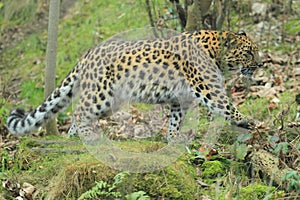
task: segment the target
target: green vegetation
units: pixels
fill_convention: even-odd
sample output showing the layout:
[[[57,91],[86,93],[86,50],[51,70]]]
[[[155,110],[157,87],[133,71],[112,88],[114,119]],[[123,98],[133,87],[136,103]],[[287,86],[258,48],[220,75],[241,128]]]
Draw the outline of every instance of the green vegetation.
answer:
[[[120,197],[122,197],[122,196],[121,192],[115,191],[117,189],[118,185],[122,183],[123,181],[129,174],[128,172],[121,172],[114,177],[114,181],[112,185],[111,185],[104,181],[96,182],[96,186],[95,186],[81,195],[78,199],[80,200],[89,199],[101,198],[102,199],[112,199]],[[131,196],[132,194],[128,195]]]
[[[300,177],[298,173],[296,172],[298,171],[289,171],[291,172],[287,172],[282,178],[282,179],[287,185],[287,190],[290,191],[300,192]]]
[[[1,2],[0,3],[0,20],[1,24],[3,24],[1,28],[3,28],[7,26],[19,25],[23,23],[29,22],[34,18],[37,7],[37,3],[33,0],[15,1],[5,0]]]
[[[287,33],[290,34],[295,34],[299,33],[300,28],[300,24],[299,20],[293,19],[294,20],[290,20],[286,22],[285,26],[285,30],[287,30]]]
[[[129,199],[133,199],[140,194],[140,198],[150,197],[156,199],[160,196],[173,199],[192,199],[197,184],[193,181],[195,177],[195,169],[186,163],[184,158],[179,159],[176,163],[160,171],[154,173],[136,174],[129,174],[125,172],[117,175],[115,171],[98,161],[87,152],[83,152],[84,148],[79,140],[64,139],[56,136],[49,136],[38,139],[31,137],[23,137],[18,149],[16,159],[9,157],[5,152],[2,156],[2,176],[21,183],[28,182],[34,185],[39,191],[37,198],[61,199],[67,197],[71,199],[80,197],[82,195],[81,199],[88,199],[89,196],[95,195],[108,198],[120,196]],[[8,199],[9,192],[2,188],[3,195]],[[13,164],[7,167],[8,162]]]
[[[279,117],[280,111],[284,111],[283,110],[287,112],[285,116],[285,121],[293,121],[296,114],[296,109],[297,105],[294,103],[295,97],[293,94],[292,96],[290,92],[284,92],[280,95],[279,100],[280,103],[275,108],[271,109],[270,109],[269,105],[269,101],[268,99],[264,97],[260,98],[250,98],[245,101],[240,107],[241,112],[253,117],[257,119],[258,120],[269,121],[274,120],[274,118]]]
[[[262,199],[274,199],[275,195],[273,194],[275,190],[275,187],[271,187],[260,184],[254,183],[256,184],[250,184],[247,186],[243,188],[241,188],[240,193],[240,198],[244,200]]]
[[[208,162],[204,162],[202,166],[203,167],[203,171],[202,174],[201,174],[203,178],[208,178],[213,179],[211,178],[216,178],[218,174],[222,175],[227,172],[226,171],[224,165],[219,161],[206,161]]]
[[[58,84],[74,66],[78,58],[87,50],[115,34],[130,29],[139,28],[148,25],[147,16],[145,12],[140,12],[140,10],[145,9],[143,3],[139,2],[123,1],[111,1],[106,0],[102,1],[78,1],[65,17],[60,21],[59,30],[57,64],[57,82]],[[23,83],[21,97],[25,99],[25,105],[29,104],[33,106],[38,105],[44,99],[42,90],[44,81],[45,51],[46,51],[47,33],[45,30],[38,34],[32,34],[27,37],[19,44],[15,48],[7,50],[3,53],[2,60],[0,64],[0,70],[5,70],[9,75],[1,78],[3,83],[7,83],[16,77],[20,77],[20,82]],[[6,121],[5,114],[3,120]]]
[[[1,164],[0,179],[19,184],[27,182],[37,187],[36,199],[113,199],[117,198],[134,200],[153,199],[201,199],[206,195],[214,199],[267,199],[284,198],[286,194],[283,190],[296,195],[299,191],[299,172],[291,171],[281,178],[284,184],[282,188],[271,186],[266,180],[262,181],[256,174],[250,181],[249,174],[253,172],[246,157],[255,142],[261,141],[260,147],[272,146],[274,156],[287,156],[298,144],[297,152],[300,148],[299,143],[295,138],[292,145],[287,137],[299,134],[299,128],[279,130],[280,126],[294,120],[297,106],[294,102],[294,96],[289,90],[278,95],[280,101],[274,109],[269,106],[270,98],[248,98],[239,108],[244,114],[265,122],[272,127],[272,131],[255,134],[246,133],[237,128],[227,125],[221,130],[214,146],[220,152],[211,155],[209,148],[202,152],[204,133],[208,133],[208,129],[212,129],[209,115],[206,108],[200,107],[198,115],[187,114],[187,119],[195,117],[199,120],[195,139],[189,147],[187,152],[171,165],[161,170],[149,173],[131,174],[113,170],[90,155],[86,150],[79,139],[67,139],[55,136],[28,136],[17,139],[10,135],[3,139],[6,132],[4,125],[10,109],[16,107],[33,108],[44,100],[43,94],[45,55],[47,36],[46,27],[23,37],[13,46],[7,49],[1,54],[0,71],[4,75],[0,77],[0,124]],[[61,81],[83,53],[88,49],[100,43],[117,33],[131,29],[144,27],[150,25],[143,1],[119,0],[78,0],[75,4],[60,21],[59,31],[57,63],[57,84]],[[44,9],[42,5],[45,1],[23,0],[5,0],[0,2],[0,18],[1,30],[18,26],[25,27],[34,22],[39,12]],[[121,149],[132,152],[152,152],[164,147],[167,144],[162,142],[161,138],[138,140],[125,140],[119,143]],[[277,45],[270,44],[266,49],[262,41],[262,48],[271,51],[279,50],[284,53],[295,49],[296,43],[292,45],[288,43]],[[287,34],[296,34],[300,27],[298,18],[286,22],[284,29]],[[19,193],[18,188],[13,191],[0,186],[0,199],[14,199]],[[167,7],[164,0],[151,1],[156,5],[156,12],[164,16],[165,9],[174,12],[174,8]],[[136,106],[140,112],[147,112],[154,107],[140,103]],[[68,119],[68,115],[64,113],[57,117],[61,124]],[[188,130],[195,126],[195,119],[184,123]],[[240,18],[236,16],[231,16],[231,24],[238,24]],[[246,29],[253,29],[253,23],[247,23]],[[243,11],[249,11],[248,5],[243,5]],[[170,23],[180,30],[175,20]],[[284,84],[288,87],[292,80],[286,80]],[[15,142],[13,145],[4,143],[8,140]],[[240,27],[234,26],[232,30],[236,30]]]

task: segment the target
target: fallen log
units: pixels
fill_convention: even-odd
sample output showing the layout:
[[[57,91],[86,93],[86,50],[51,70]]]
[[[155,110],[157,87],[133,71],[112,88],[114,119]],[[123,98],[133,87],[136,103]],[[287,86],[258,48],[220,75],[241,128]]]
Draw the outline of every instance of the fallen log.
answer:
[[[251,155],[250,155],[252,163],[254,166],[256,170],[261,170],[263,174],[265,174],[269,176],[276,184],[281,185],[282,185],[282,178],[287,172],[294,171],[296,170],[294,170],[285,165],[279,165],[279,159],[267,151],[263,150],[264,149],[260,149],[256,151],[253,151]]]

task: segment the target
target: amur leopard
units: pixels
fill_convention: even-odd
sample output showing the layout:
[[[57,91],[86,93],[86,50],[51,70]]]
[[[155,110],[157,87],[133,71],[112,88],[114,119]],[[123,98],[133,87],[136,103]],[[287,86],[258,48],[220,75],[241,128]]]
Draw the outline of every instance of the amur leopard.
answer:
[[[222,73],[225,69],[234,70],[240,70],[241,74],[248,77],[252,76],[254,71],[262,65],[258,52],[258,46],[243,32],[239,32],[202,30],[194,32],[186,32],[164,39],[159,39],[128,41],[107,41],[86,52],[61,83],[44,102],[31,112],[27,113],[19,108],[11,112],[7,120],[7,127],[10,132],[16,134],[24,134],[32,131],[69,106],[74,96],[79,93],[79,105],[75,112],[76,127],[81,136],[88,137],[92,132],[92,122],[110,115],[112,107],[117,105],[122,99],[137,102],[153,104],[170,104],[168,135],[169,140],[177,135],[185,112],[181,104],[183,100],[188,102],[193,99],[206,106],[213,112],[219,114],[229,121],[241,127],[249,128],[253,126],[255,121],[241,114],[229,99],[223,87]]]

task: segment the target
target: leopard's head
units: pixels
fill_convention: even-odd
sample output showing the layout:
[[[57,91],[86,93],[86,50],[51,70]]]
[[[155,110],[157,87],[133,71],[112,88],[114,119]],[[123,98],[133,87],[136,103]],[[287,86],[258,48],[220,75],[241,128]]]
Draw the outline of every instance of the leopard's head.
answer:
[[[247,36],[245,32],[241,32],[235,33],[231,32],[227,32],[225,38],[225,42],[223,43],[224,51],[221,51],[221,63],[222,63],[226,64],[229,68],[230,70],[234,70],[238,68],[239,68],[242,74],[243,75],[247,77],[252,77],[253,73],[255,70],[263,65],[259,56],[258,52],[258,48],[256,44]]]

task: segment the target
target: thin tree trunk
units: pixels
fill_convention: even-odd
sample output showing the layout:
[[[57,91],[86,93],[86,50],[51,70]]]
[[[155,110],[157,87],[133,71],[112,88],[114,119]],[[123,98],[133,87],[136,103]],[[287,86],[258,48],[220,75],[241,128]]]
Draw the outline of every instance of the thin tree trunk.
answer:
[[[60,4],[60,0],[50,0],[49,11],[48,37],[48,41],[46,55],[46,62],[45,83],[45,89],[44,93],[46,99],[55,88],[56,66],[57,43],[58,29],[59,16]],[[56,124],[56,120],[52,118],[46,125],[46,130],[47,134],[59,134]]]
[[[218,13],[216,23],[216,29],[218,30],[222,30],[222,26],[224,21],[226,17],[227,15],[228,17],[229,11],[229,6],[230,2],[229,0],[225,0],[223,1],[218,1],[217,5],[218,9],[217,7]],[[240,20],[239,21],[240,23]]]
[[[188,7],[187,20],[186,27],[186,31],[190,31],[201,30],[202,28],[202,18],[206,13],[208,11],[211,4],[212,0],[194,0],[192,5]]]
[[[192,5],[188,8],[187,19],[186,27],[186,31],[190,31],[201,30],[202,28],[202,21],[201,4],[201,0],[195,0]]]
[[[156,33],[155,24],[153,18],[152,11],[151,13],[151,8],[149,0],[146,0],[146,7],[148,15],[150,22],[151,27],[153,28],[152,31],[153,29],[153,33],[155,37],[155,38],[159,38],[157,31]]]

